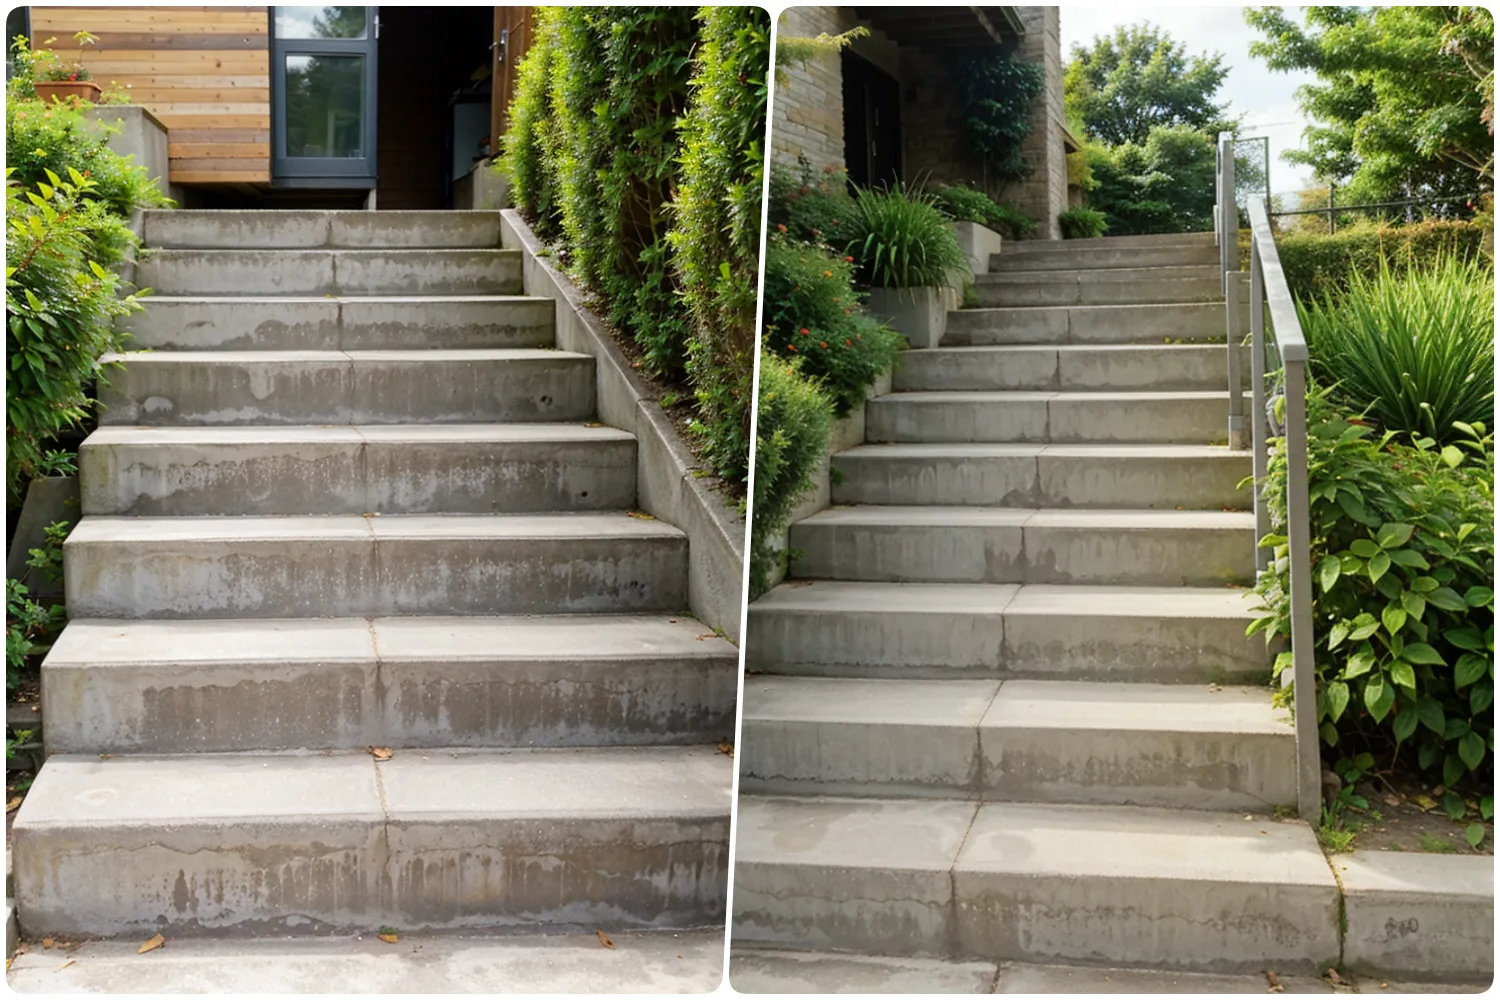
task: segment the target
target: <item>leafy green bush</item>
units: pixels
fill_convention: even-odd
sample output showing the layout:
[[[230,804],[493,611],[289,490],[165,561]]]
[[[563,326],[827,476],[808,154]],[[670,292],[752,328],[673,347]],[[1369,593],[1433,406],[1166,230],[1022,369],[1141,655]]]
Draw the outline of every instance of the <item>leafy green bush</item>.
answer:
[[[803,164],[800,176],[794,176],[785,166],[773,164],[767,218],[772,229],[794,240],[824,244],[842,256],[846,253],[856,233],[855,218],[859,210],[849,190],[846,172],[832,166],[825,168],[819,177],[813,177],[810,166]]]
[[[769,588],[771,578],[785,557],[773,544],[789,523],[797,503],[814,486],[814,479],[827,448],[832,422],[832,403],[816,384],[800,375],[798,364],[769,351],[762,351],[760,357],[751,542],[749,556],[749,600],[756,600]]]
[[[994,230],[1009,239],[1025,239],[1035,235],[1036,222],[1010,205],[996,202],[982,192],[962,185],[950,185],[939,189],[936,193],[938,207],[953,220],[975,222]]]
[[[514,96],[508,109],[509,119],[507,131],[502,138],[503,154],[496,162],[496,168],[505,171],[511,177],[516,203],[526,209],[535,232],[544,239],[554,239],[562,230],[555,176],[550,162],[555,155],[553,126],[557,113],[553,83],[558,49],[558,34],[554,21],[560,7],[537,7],[534,12],[534,39],[518,67]]]
[[[947,217],[937,208],[935,197],[914,187],[898,186],[884,189],[861,189],[855,199],[857,213],[853,221],[853,235],[846,252],[855,258],[857,280],[868,287],[907,288],[945,285],[955,272],[967,269],[967,259],[960,249]]]
[[[800,359],[800,372],[819,381],[832,400],[836,416],[842,417],[865,398],[865,389],[893,363],[900,350],[903,338],[863,311],[852,288],[853,264],[848,258],[841,259],[813,244],[793,243],[778,235],[768,239],[764,271],[764,323],[767,329],[766,347],[788,359]]]
[[[1365,420],[1347,417],[1324,390],[1308,394],[1308,465],[1319,732],[1348,761],[1366,752],[1403,758],[1450,790],[1443,804],[1456,819],[1465,813],[1463,799],[1453,789],[1468,781],[1475,790],[1488,790],[1493,767],[1493,631],[1494,533],[1492,439],[1484,428],[1464,429],[1460,443],[1440,448],[1430,437],[1404,444],[1390,430],[1377,437]],[[1289,636],[1289,616],[1285,494],[1287,469],[1285,439],[1277,439],[1265,488],[1274,532],[1261,542],[1274,550],[1274,565],[1258,582],[1264,612],[1249,627],[1272,638]],[[1290,668],[1290,652],[1278,656],[1277,673]]]
[[[668,238],[684,300],[694,325],[687,370],[696,388],[701,432],[707,454],[721,477],[737,482],[746,478],[754,363],[756,298],[760,259],[764,135],[768,92],[763,74],[769,58],[769,18],[763,7],[703,7],[702,40],[697,56],[700,67],[692,83],[692,102],[682,126],[681,177],[674,204],[676,223]]]
[[[13,503],[22,499],[27,483],[49,465],[49,445],[60,435],[88,419],[93,407],[88,388],[101,374],[100,356],[121,347],[125,336],[116,332],[112,320],[139,308],[134,296],[119,297],[119,277],[108,267],[134,238],[123,221],[92,195],[95,182],[72,169],[66,182],[52,174],[33,191],[7,181],[7,274],[6,281],[8,382],[7,387],[7,492]]]
[[[163,196],[144,168],[134,163],[132,157],[122,157],[108,147],[108,136],[119,133],[118,127],[88,122],[80,108],[64,104],[12,98],[7,101],[6,163],[12,179],[31,189],[47,180],[47,172],[66,177],[69,167],[82,172],[92,184],[85,197],[103,202],[115,214],[128,217],[137,208],[170,206],[172,202]]]
[[[1088,208],[1073,208],[1059,214],[1058,220],[1064,239],[1093,238],[1103,236],[1109,229],[1104,213]]]
[[[1030,115],[1033,104],[1044,88],[1043,69],[1040,64],[1024,61],[1012,53],[1001,53],[989,46],[951,52],[950,71],[957,89],[957,103],[970,149],[979,156],[989,175],[1003,181],[1016,181],[1029,176],[1031,168],[1022,155],[1022,148],[1031,131]]]
[[[1494,292],[1492,271],[1478,261],[1443,255],[1425,267],[1394,272],[1384,259],[1373,278],[1354,270],[1346,292],[1339,298],[1330,295],[1298,302],[1299,319],[1309,342],[1314,374],[1350,409],[1371,414],[1386,430],[1421,433],[1441,440],[1452,438],[1456,423],[1493,425],[1494,413]]]
[[[1084,186],[1088,207],[1103,213],[1109,231],[1119,235],[1205,231],[1213,228],[1214,184],[1216,157],[1214,138],[1184,125],[1151,127],[1144,142],[1106,146],[1095,140],[1086,141],[1079,155],[1082,161],[1073,171],[1088,178]]]
[[[1351,276],[1356,273],[1371,279],[1378,274],[1383,262],[1398,275],[1412,268],[1424,269],[1443,257],[1456,256],[1464,260],[1482,259],[1486,228],[1471,222],[1430,221],[1400,226],[1367,226],[1342,230],[1334,234],[1280,233],[1276,237],[1277,250],[1289,288],[1301,301],[1320,300],[1327,296],[1339,297],[1348,290]]]

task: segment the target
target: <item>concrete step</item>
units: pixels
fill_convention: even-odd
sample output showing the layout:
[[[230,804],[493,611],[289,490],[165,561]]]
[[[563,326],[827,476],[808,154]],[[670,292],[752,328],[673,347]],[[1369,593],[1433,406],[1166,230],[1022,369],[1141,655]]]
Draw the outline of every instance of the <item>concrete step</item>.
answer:
[[[1205,445],[1117,445],[987,444],[867,444],[835,454],[831,459],[839,481],[832,486],[832,501],[843,504],[950,505],[1196,509],[1250,508],[1253,499],[1249,487],[1240,490],[1239,483],[1251,474],[1250,453]]]
[[[492,350],[370,351],[270,351],[148,352],[105,355],[104,363],[123,362],[107,372],[108,386],[100,388],[101,424],[203,425],[286,424],[387,424],[589,420],[595,412],[595,362],[589,355],[542,349],[498,349]]]
[[[1254,515],[1248,512],[1087,510],[868,506],[828,509],[791,525],[790,548],[801,551],[791,570],[796,578],[905,583],[1038,583],[1161,586],[1219,586],[1254,582]]]
[[[871,399],[866,405],[866,440],[873,443],[1043,442],[1062,443],[1210,444],[1227,440],[1229,393],[1221,391],[1138,391],[1134,392],[1072,391],[911,392],[890,394]]]
[[[1227,391],[1227,349],[1221,344],[1158,344],[1150,345],[1049,345],[950,347],[902,352],[892,377],[895,391],[1086,390],[1184,390]],[[1248,387],[1250,351],[1242,349],[1242,387]]]
[[[1215,234],[1211,231],[1200,232],[1115,236],[1066,240],[1038,239],[1006,242],[1003,253],[1030,254],[1069,253],[1085,250],[1138,249],[1157,248],[1165,246],[1191,246],[1199,248],[1216,247]]]
[[[981,307],[1016,306],[1101,305],[1157,303],[1208,302],[1223,302],[1222,280],[1217,264],[1210,265],[1059,270],[978,275],[975,280],[975,293]]]
[[[228,250],[160,249],[151,252],[137,263],[136,284],[162,294],[183,296],[308,295],[521,295],[521,251],[497,249],[277,250],[236,249]]]
[[[552,299],[517,295],[396,297],[178,297],[153,295],[144,300],[145,310],[120,319],[117,324],[132,335],[134,348],[198,351],[272,350],[291,351],[534,348],[553,346],[555,304]]]
[[[1312,832],[1305,823],[1211,812],[1141,808],[876,799],[744,797],[738,807],[733,937],[736,944],[782,944],[817,950],[972,959],[1112,963],[1186,970],[1318,975],[1339,957],[1339,891]]]
[[[500,245],[500,214],[494,211],[435,211],[203,210],[151,210],[143,213],[143,240],[148,247],[166,248],[243,250],[266,249],[356,248],[494,248]]]
[[[949,311],[942,346],[1022,345],[1027,344],[1163,344],[1181,340],[1225,342],[1226,312],[1222,302],[1185,302],[1165,304],[1054,306],[961,309]],[[1248,308],[1244,328],[1248,329]]]
[[[1068,245],[1071,241],[1063,241],[1063,246],[1043,252],[1024,250],[1025,242],[1008,244],[1002,252],[990,254],[989,273],[1030,272],[1076,269],[1138,268],[1174,266],[1217,266],[1219,253],[1213,244],[1191,243],[1172,243],[1140,247],[1094,247],[1074,248]]]
[[[686,606],[687,538],[682,532],[659,521],[609,514],[222,517],[84,517],[63,546],[69,613],[78,618],[253,618],[451,614],[618,613],[676,611]]]
[[[164,516],[206,514],[515,513],[627,509],[636,503],[636,443],[634,437],[612,427],[554,424],[449,424],[346,426],[151,427],[112,425],[98,428],[79,448],[83,514]]]
[[[158,753],[422,746],[544,747],[713,743],[734,737],[738,652],[701,623],[686,617],[540,615],[533,617],[450,617],[173,621],[72,619],[41,667],[50,753]]]
[[[1265,812],[1296,801],[1295,737],[1286,711],[1272,708],[1269,688],[1083,682],[772,677],[747,678],[739,756],[741,792],[936,797],[1109,804]]]
[[[731,790],[730,761],[710,747],[518,751],[402,751],[379,763],[367,753],[115,757],[57,755],[47,761],[16,817],[12,844],[21,926],[29,936],[128,935],[300,934],[397,929],[685,927],[723,919]]]
[[[906,584],[830,581],[793,581],[776,588],[749,606],[745,643],[747,671],[806,675],[911,678],[977,677],[1099,680],[1194,684],[1266,682],[1273,657],[1261,637],[1244,635],[1259,599],[1251,591],[1221,588],[1162,588],[1029,584]]]

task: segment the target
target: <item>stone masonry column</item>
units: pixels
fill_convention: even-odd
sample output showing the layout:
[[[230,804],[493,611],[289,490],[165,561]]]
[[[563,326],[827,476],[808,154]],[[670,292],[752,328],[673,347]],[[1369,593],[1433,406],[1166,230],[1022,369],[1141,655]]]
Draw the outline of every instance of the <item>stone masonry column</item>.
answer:
[[[1014,202],[1021,211],[1038,220],[1038,238],[1061,238],[1057,215],[1067,209],[1067,167],[1061,134],[1065,126],[1063,102],[1059,7],[1014,7],[1026,29],[1017,53],[1023,61],[1043,66],[1044,88],[1034,104],[1030,119],[1032,130],[1023,147],[1023,153],[1032,168],[1032,175],[1024,181],[1010,185],[1004,190],[1003,197]]]

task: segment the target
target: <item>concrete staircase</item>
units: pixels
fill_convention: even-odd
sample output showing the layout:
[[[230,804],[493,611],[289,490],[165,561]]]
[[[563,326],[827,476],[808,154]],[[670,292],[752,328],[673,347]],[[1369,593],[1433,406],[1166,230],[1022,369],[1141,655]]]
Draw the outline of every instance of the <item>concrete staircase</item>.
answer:
[[[833,507],[792,525],[793,577],[749,608],[733,937],[737,951],[756,946],[891,956],[1316,974],[1339,957],[1339,890],[1309,827],[1275,814],[1296,801],[1295,747],[1288,712],[1272,708],[1263,640],[1245,637],[1254,567],[1249,453],[1228,451],[1223,302],[1212,234],[1019,244],[996,256],[978,282],[979,308],[953,313],[942,347],[905,354],[892,392],[867,404],[866,443],[833,457]]]
[[[723,926],[732,764],[714,745],[734,732],[737,650],[686,614],[687,536],[636,511],[637,446],[633,436],[595,422],[594,359],[554,348],[553,301],[522,295],[520,252],[500,249],[498,213],[147,212],[138,283],[156,292],[131,327],[139,350],[113,359],[100,427],[80,449],[84,516],[64,548],[70,623],[42,667],[48,757],[15,822],[13,852],[21,927],[28,936],[332,933],[401,929],[619,930]]]

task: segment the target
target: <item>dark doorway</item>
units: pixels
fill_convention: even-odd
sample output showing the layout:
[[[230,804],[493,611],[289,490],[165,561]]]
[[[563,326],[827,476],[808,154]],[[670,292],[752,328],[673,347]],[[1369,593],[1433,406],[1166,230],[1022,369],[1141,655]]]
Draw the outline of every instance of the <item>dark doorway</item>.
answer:
[[[844,112],[845,158],[850,182],[862,186],[899,183],[901,176],[900,88],[896,80],[870,62],[846,50],[842,55],[842,77]]]

